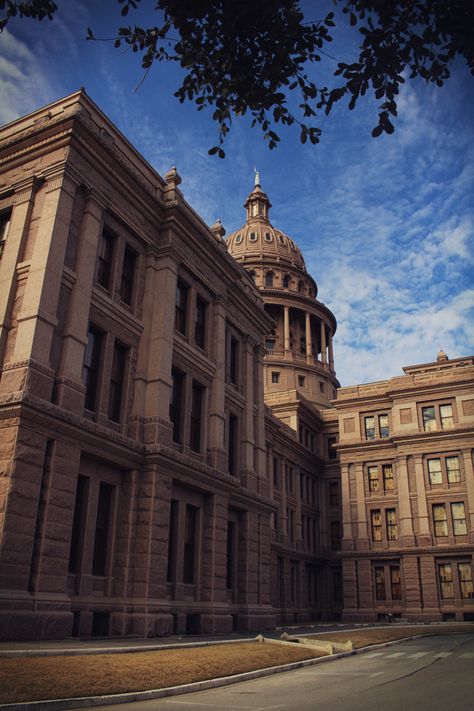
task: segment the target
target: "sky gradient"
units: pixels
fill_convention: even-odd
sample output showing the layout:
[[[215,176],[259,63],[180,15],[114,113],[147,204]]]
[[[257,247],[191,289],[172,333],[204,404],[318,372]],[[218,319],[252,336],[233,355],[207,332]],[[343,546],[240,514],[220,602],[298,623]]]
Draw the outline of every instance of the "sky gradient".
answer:
[[[474,208],[474,79],[460,62],[454,66],[452,78],[441,90],[416,81],[405,84],[399,100],[399,114],[394,135],[372,139],[371,132],[377,121],[377,104],[368,98],[351,113],[344,104],[336,107],[329,119],[319,121],[324,133],[319,146],[301,145],[297,129],[281,130],[282,145],[270,152],[257,129],[251,129],[247,117],[235,121],[225,145],[225,161],[208,155],[207,150],[216,143],[217,130],[208,113],[178,102],[172,95],[179,85],[179,69],[168,65],[155,66],[137,91],[133,91],[144,77],[137,57],[128,51],[115,50],[110,42],[85,42],[86,27],[91,26],[97,36],[111,37],[121,22],[115,0],[59,0],[60,9],[53,22],[13,21],[0,36],[0,120],[3,124],[82,87],[161,175],[175,164],[181,176],[184,196],[210,226],[220,217],[228,234],[244,224],[243,202],[253,185],[254,165],[260,170],[261,183],[273,206],[269,216],[273,224],[294,238],[304,253],[307,268],[319,285],[319,297],[334,313],[339,324],[334,342],[336,372],[343,386],[400,375],[402,366],[434,360],[440,347],[452,358],[474,353]],[[344,17],[332,51],[341,60],[354,52],[357,34]],[[331,2],[306,2],[305,15],[310,21],[332,9]],[[337,63],[329,58],[321,71],[332,72]],[[145,2],[140,17],[146,21],[152,2]]]

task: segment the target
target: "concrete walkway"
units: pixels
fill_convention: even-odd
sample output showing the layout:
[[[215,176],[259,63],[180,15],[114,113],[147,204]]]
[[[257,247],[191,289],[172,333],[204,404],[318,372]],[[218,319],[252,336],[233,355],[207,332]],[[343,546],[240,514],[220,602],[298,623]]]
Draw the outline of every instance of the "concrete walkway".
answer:
[[[225,642],[236,642],[255,639],[259,632],[243,632],[224,635],[190,635],[148,638],[129,637],[115,638],[69,638],[62,640],[8,642],[0,643],[0,657],[70,655],[116,653],[143,651],[173,647],[205,646]],[[273,630],[267,630],[262,633],[265,637],[279,639],[284,631],[297,633],[301,635],[335,631],[365,627],[370,625],[353,625],[338,623],[318,623],[314,625],[280,627]]]

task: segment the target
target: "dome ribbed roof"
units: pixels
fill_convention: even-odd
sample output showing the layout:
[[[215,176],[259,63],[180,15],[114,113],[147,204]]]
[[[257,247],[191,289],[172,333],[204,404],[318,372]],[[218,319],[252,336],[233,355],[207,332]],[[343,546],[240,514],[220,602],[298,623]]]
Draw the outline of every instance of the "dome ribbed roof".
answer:
[[[236,260],[243,260],[244,256],[267,257],[296,267],[306,272],[305,262],[300,250],[291,237],[271,225],[268,218],[268,213],[271,205],[267,196],[262,190],[260,184],[257,183],[247,199],[245,206],[247,210],[247,222],[240,228],[228,236],[227,243],[229,251]]]

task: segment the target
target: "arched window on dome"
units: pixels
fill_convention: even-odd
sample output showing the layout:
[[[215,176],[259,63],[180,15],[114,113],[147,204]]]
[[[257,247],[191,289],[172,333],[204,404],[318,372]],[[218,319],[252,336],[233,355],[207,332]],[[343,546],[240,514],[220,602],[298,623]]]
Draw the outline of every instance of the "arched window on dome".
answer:
[[[283,288],[289,288],[291,283],[291,278],[289,274],[285,274],[283,277],[282,284]]]
[[[242,234],[238,234],[235,238],[235,244],[240,244],[242,241]]]
[[[257,240],[257,234],[255,232],[251,232],[249,236],[249,241],[252,242],[256,242]]]
[[[274,285],[274,272],[270,271],[267,271],[265,275],[265,286],[268,287],[273,287]]]
[[[271,233],[267,232],[265,232],[264,238],[266,242],[271,242],[273,241],[273,237]]]
[[[249,271],[249,275],[254,282],[255,284],[256,282],[256,273],[253,269],[252,271]]]
[[[303,280],[300,280],[298,283],[298,292],[302,294],[303,294],[307,291],[306,290],[305,284]]]

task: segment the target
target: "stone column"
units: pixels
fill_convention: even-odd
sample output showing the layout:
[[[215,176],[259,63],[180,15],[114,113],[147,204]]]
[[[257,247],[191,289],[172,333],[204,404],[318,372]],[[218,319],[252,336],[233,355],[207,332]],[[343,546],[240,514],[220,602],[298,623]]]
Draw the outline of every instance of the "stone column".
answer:
[[[254,434],[254,447],[255,451],[254,464],[258,481],[258,492],[265,496],[269,496],[269,483],[272,478],[270,471],[267,467],[266,454],[265,431],[265,419],[264,388],[263,379],[264,375],[263,360],[263,350],[261,346],[254,347],[254,400],[257,407],[256,422],[256,431]]]
[[[470,523],[469,528],[469,534],[471,543],[474,542],[474,476],[472,454],[472,450],[463,450],[462,452],[464,463],[464,470],[466,482],[466,488],[468,503],[468,515]]]
[[[284,305],[284,347],[285,351],[290,351],[290,330],[289,311],[289,307]]]
[[[400,457],[397,462],[393,461],[393,466],[397,465],[396,477],[398,492],[398,508],[400,527],[400,543],[404,546],[414,546],[415,542],[413,527],[413,521],[411,507],[407,466],[407,457]]]
[[[18,316],[18,328],[14,351],[11,361],[8,386],[10,390],[30,390],[38,397],[50,400],[53,383],[53,374],[50,368],[50,352],[54,329],[57,324],[58,299],[61,285],[68,236],[75,194],[76,184],[62,168],[52,170],[47,177],[44,200],[29,268],[28,277],[23,299],[21,311]]]
[[[225,361],[226,347],[226,316],[224,304],[221,299],[215,299],[213,306],[212,341],[214,345],[212,356],[216,364],[216,368],[212,383],[209,401],[209,451],[212,465],[226,472],[227,468],[226,453],[224,449],[225,419],[225,393],[226,365]]]
[[[305,328],[306,348],[306,352],[307,362],[311,364],[312,363],[313,349],[312,345],[311,324],[311,317],[308,311],[305,314]]]
[[[415,476],[418,499],[419,536],[418,545],[432,545],[432,539],[429,522],[429,514],[427,505],[425,481],[424,476],[422,456],[420,455],[414,455],[415,472]]]
[[[341,488],[342,510],[342,527],[343,531],[342,550],[354,550],[354,542],[352,534],[351,510],[350,503],[349,478],[349,466],[346,464],[341,464]]]
[[[357,516],[358,520],[357,525],[357,549],[362,550],[367,550],[369,546],[368,537],[367,523],[366,506],[363,473],[363,463],[356,463],[355,466],[356,484],[357,498]]]
[[[321,320],[320,330],[321,340],[321,360],[323,364],[327,364],[326,347],[326,332],[325,327],[326,329],[325,321]]]
[[[147,279],[145,287],[145,300],[144,311],[148,312],[147,316],[150,326],[149,341],[141,341],[139,351],[139,369],[146,382],[143,410],[143,415],[147,421],[145,428],[145,441],[149,443],[160,441],[170,444],[172,436],[172,429],[169,420],[169,407],[171,392],[171,375],[173,352],[175,299],[176,299],[177,265],[176,259],[172,255],[166,254],[155,259],[150,257],[147,263]]]
[[[330,332],[329,334],[328,345],[329,365],[330,369],[334,371],[334,362],[332,333]]]
[[[302,521],[301,489],[301,484],[300,480],[302,476],[301,469],[294,467],[293,473],[294,475],[294,481],[296,489],[296,505],[295,538],[295,543],[298,547],[302,547],[303,538]]]
[[[243,435],[241,439],[241,477],[242,485],[249,489],[256,490],[256,484],[254,468],[254,392],[253,369],[254,362],[253,353],[253,346],[248,337],[242,344],[245,405],[243,415]]]
[[[84,400],[82,381],[82,370],[86,345],[91,297],[94,280],[97,248],[102,228],[102,211],[105,206],[95,191],[89,190],[87,197],[81,227],[79,239],[76,266],[76,280],[71,293],[64,331],[61,358],[57,373],[56,384],[56,403],[69,410],[82,411]]]
[[[3,353],[8,332],[8,321],[11,317],[11,311],[17,286],[16,267],[21,258],[25,241],[28,234],[35,197],[40,181],[33,177],[14,185],[13,207],[9,227],[8,235],[0,261],[0,354]]]

